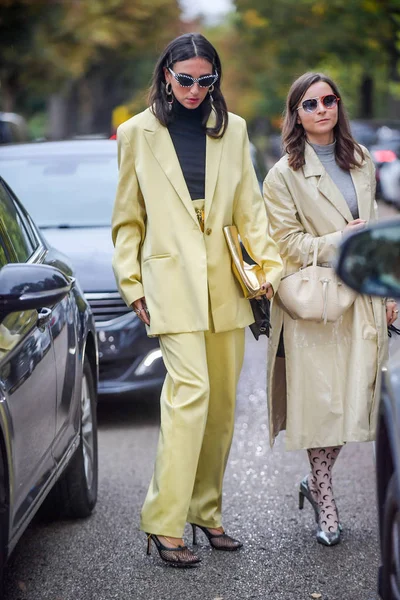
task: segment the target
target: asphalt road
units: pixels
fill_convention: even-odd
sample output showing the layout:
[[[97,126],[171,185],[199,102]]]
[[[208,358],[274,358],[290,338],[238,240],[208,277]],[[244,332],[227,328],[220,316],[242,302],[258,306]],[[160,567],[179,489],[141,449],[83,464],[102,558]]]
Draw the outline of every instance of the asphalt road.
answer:
[[[311,508],[307,504],[302,512],[298,510],[298,483],[307,471],[306,452],[285,452],[282,433],[272,451],[268,442],[265,381],[266,340],[255,341],[248,330],[246,357],[238,392],[236,429],[225,481],[224,504],[224,523],[227,530],[244,541],[244,548],[236,553],[220,553],[211,550],[202,536],[199,552],[203,560],[200,567],[192,570],[178,570],[164,566],[154,549],[151,557],[146,556],[146,538],[138,528],[139,512],[151,475],[158,434],[159,413],[156,398],[146,398],[139,402],[106,404],[99,408],[100,485],[98,505],[92,517],[83,521],[32,524],[18,544],[9,563],[5,579],[5,600],[237,600],[304,600],[315,597],[324,600],[377,600],[376,582],[379,559],[374,472],[373,444],[347,444],[335,465],[334,485],[344,531],[342,544],[332,548],[323,547],[315,541],[315,524]],[[387,218],[394,214],[390,208],[382,207],[380,217]]]

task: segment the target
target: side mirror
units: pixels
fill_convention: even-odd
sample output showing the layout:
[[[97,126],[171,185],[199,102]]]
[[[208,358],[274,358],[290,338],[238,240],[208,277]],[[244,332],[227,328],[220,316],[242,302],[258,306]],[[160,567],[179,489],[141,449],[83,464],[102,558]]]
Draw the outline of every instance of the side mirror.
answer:
[[[74,281],[73,279],[69,279],[57,268],[47,265],[10,263],[0,269],[0,317],[3,319],[8,313],[25,310],[39,309],[46,306],[52,306],[58,302],[69,293]]]
[[[358,232],[345,239],[340,249],[337,265],[337,272],[341,279],[350,287],[362,294],[400,298],[400,220],[375,224],[364,230]]]

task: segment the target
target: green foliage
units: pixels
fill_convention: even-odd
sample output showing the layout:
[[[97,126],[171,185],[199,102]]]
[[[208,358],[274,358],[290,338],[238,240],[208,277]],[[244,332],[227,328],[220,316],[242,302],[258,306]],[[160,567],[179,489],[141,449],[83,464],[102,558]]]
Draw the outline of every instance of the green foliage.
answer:
[[[44,110],[39,112],[35,112],[34,116],[28,120],[28,124],[29,138],[33,140],[44,138],[48,129],[47,114]]]
[[[376,107],[385,113],[384,94],[398,94],[400,78],[398,68],[400,53],[400,0],[280,0],[275,2],[262,0],[235,0],[236,10],[229,27],[217,29],[211,32],[215,43],[222,55],[228,80],[225,84],[230,107],[251,120],[258,115],[268,115],[276,124],[282,112],[287,91],[295,78],[307,71],[325,71],[339,82],[351,115],[356,116],[359,110],[360,98],[359,89],[366,75],[374,80]]]
[[[66,85],[82,78],[95,68],[103,68],[114,73],[119,69],[123,71],[128,61],[139,63],[146,54],[157,53],[176,31],[180,13],[178,0],[69,0],[50,1],[46,0],[0,0],[0,53],[3,59],[0,68],[1,93],[5,96],[13,94],[14,100],[19,93],[40,95],[44,98],[51,93],[57,92]]]

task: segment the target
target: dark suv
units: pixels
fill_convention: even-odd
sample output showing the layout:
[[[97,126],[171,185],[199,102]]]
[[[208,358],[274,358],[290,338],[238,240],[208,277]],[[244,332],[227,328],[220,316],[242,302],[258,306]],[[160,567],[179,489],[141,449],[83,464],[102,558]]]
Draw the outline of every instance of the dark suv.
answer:
[[[376,442],[376,469],[381,553],[382,565],[380,569],[379,588],[382,600],[399,600],[400,596],[400,336],[389,330],[392,335],[389,361],[383,370],[379,413]],[[360,293],[400,299],[400,218],[389,222],[376,224],[351,236],[343,243],[338,262],[338,273],[345,283]]]
[[[69,517],[86,517],[93,511],[97,497],[97,455],[96,394],[98,374],[96,331],[92,312],[80,288],[68,259],[48,244],[4,180],[0,176],[0,576],[11,551],[39,508],[46,509],[47,514]]]

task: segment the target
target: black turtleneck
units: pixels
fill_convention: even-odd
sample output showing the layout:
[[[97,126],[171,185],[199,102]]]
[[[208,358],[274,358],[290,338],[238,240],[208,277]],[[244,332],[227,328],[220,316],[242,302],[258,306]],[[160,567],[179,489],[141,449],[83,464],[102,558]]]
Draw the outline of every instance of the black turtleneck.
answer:
[[[206,151],[206,131],[202,124],[203,115],[201,106],[194,109],[188,109],[175,99],[172,108],[174,120],[168,127],[180,164],[192,200],[205,199],[205,173]]]

